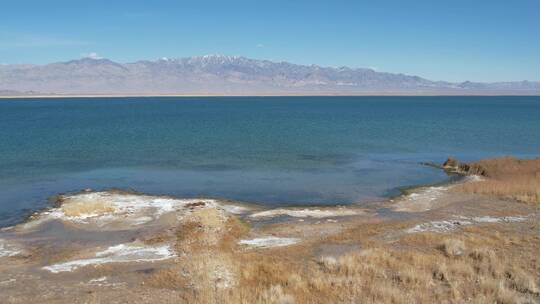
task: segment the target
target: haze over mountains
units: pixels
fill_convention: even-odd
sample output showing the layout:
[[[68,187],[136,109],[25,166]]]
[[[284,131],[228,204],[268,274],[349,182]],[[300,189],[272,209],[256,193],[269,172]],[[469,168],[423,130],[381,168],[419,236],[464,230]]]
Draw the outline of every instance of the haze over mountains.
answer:
[[[44,65],[0,65],[0,95],[46,95],[50,94],[69,95],[244,95],[292,95],[296,94],[315,95],[333,94],[340,95],[384,94],[502,94],[531,95],[540,94],[540,82],[521,81],[515,82],[482,83],[472,82],[455,83],[429,80],[416,76],[379,72],[369,69],[363,69],[323,67],[315,65],[300,65],[284,62],[251,59],[237,56],[208,55],[204,56],[175,59],[146,60],[122,64],[107,59],[87,58]]]

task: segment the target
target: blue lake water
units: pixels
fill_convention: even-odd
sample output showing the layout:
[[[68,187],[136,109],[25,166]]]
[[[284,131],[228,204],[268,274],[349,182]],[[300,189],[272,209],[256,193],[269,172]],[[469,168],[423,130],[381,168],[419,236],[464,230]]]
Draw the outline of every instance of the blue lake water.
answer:
[[[446,181],[447,176],[439,170],[417,164],[430,161],[443,162],[449,155],[468,160],[510,154],[522,157],[530,157],[540,154],[540,97],[188,97],[151,97],[145,98],[88,98],[10,99],[0,100],[0,226],[12,224],[29,212],[47,206],[47,198],[58,193],[85,189],[128,188],[149,193],[193,197],[201,196],[233,199],[269,205],[324,204],[344,204],[361,202],[396,194],[398,187]]]

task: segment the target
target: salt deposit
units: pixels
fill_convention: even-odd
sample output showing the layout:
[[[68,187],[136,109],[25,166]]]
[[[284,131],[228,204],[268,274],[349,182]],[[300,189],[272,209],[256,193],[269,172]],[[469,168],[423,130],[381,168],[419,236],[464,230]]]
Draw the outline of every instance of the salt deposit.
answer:
[[[433,221],[419,224],[405,231],[409,233],[428,232],[433,232],[442,233],[451,231],[456,229],[462,226],[485,223],[514,222],[520,222],[526,220],[528,216],[511,216],[499,217],[483,216],[475,217],[455,216],[454,219],[437,221]]]
[[[169,212],[185,211],[193,206],[204,207],[215,207],[219,205],[215,200],[207,199],[178,199],[166,197],[119,193],[104,192],[91,192],[62,197],[62,205],[57,208],[53,208],[43,212],[38,215],[33,219],[22,226],[24,228],[32,228],[46,221],[56,219],[67,221],[79,224],[94,224],[98,226],[106,225],[112,222],[118,221],[128,225],[141,225],[152,221]]]
[[[15,256],[21,253],[21,250],[16,246],[15,245],[8,242],[6,240],[0,239],[0,257],[10,257]]]
[[[239,244],[246,245],[257,248],[263,248],[276,247],[287,246],[292,245],[297,243],[301,240],[297,238],[286,238],[282,237],[266,236],[268,237],[263,237],[246,240],[239,241]]]
[[[96,253],[94,258],[75,260],[43,267],[44,270],[47,270],[53,273],[72,271],[80,267],[92,265],[98,265],[106,263],[144,262],[159,261],[175,257],[176,255],[172,249],[167,245],[154,247],[131,244],[118,244],[120,245],[113,246],[103,251]]]
[[[342,216],[350,216],[359,214],[360,212],[355,210],[345,209],[319,210],[321,209],[272,209],[274,210],[269,210],[255,213],[249,216],[253,218],[269,217],[282,216],[284,215],[292,217],[303,218],[309,217],[316,218],[337,217]]]
[[[418,190],[418,191],[402,197],[399,199],[395,206],[396,211],[405,211],[403,212],[413,211],[417,212],[430,210],[433,206],[434,201],[438,199],[442,196],[447,192],[449,188],[445,186],[438,187],[428,187]]]

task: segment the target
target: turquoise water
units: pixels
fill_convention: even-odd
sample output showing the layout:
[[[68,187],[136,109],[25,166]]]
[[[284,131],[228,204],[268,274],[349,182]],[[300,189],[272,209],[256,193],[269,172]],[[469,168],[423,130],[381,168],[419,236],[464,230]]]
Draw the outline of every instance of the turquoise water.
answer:
[[[397,193],[397,187],[445,181],[448,177],[438,170],[417,164],[426,161],[442,161],[449,156],[470,159],[509,154],[524,157],[540,154],[540,97],[205,97],[189,98],[164,97],[160,98],[107,98],[11,99],[0,100],[0,226],[19,221],[24,214],[47,205],[47,198],[54,194],[87,188],[104,189],[112,187],[130,188],[147,193],[226,198],[271,205],[314,204],[349,204],[374,199]]]

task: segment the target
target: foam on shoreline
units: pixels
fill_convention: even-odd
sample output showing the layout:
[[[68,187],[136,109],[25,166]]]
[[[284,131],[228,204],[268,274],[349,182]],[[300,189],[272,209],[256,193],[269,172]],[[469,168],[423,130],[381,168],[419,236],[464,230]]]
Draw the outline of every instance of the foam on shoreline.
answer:
[[[308,217],[317,218],[338,217],[345,216],[351,216],[356,215],[361,213],[360,211],[347,209],[338,209],[340,208],[324,210],[318,209],[287,209],[281,208],[279,209],[275,209],[264,211],[259,212],[251,214],[250,217],[255,218],[259,218],[281,216],[287,216],[300,218],[304,218]]]

